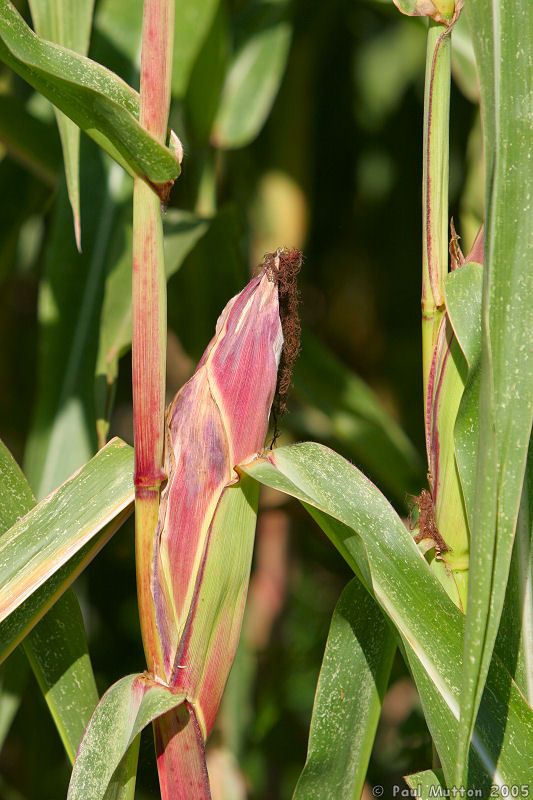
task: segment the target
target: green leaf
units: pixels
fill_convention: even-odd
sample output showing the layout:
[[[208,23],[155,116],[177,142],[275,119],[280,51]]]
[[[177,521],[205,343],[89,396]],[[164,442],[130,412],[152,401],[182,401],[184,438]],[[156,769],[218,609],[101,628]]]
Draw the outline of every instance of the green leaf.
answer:
[[[98,695],[90,661],[82,616],[76,596],[73,592],[67,592],[56,604],[46,617],[33,629],[23,642],[25,652],[40,686],[68,755],[73,760],[84,729],[98,700]],[[0,533],[3,533],[35,505],[35,500],[26,479],[4,445],[0,441],[0,496],[2,511],[0,518]],[[0,661],[11,650],[20,639],[38,620],[49,604],[41,604],[40,613],[35,613],[35,604],[26,602],[0,626]],[[46,585],[35,594],[43,595]],[[6,663],[8,669],[16,654]],[[64,580],[62,589],[67,585]]]
[[[311,724],[307,759],[292,800],[322,800],[327,797],[350,800],[361,796],[381,708],[381,704],[388,682],[397,640],[375,602],[356,577],[345,588],[334,611],[316,691]]]
[[[194,63],[206,39],[220,0],[179,0],[175,1],[175,29],[173,53],[172,82],[172,95],[181,99],[186,91]]]
[[[120,440],[114,439],[77,473],[12,526],[0,539],[0,621],[4,620],[103,529],[131,505],[133,498],[133,462],[132,449]]]
[[[236,30],[237,46],[229,67],[211,139],[215,146],[225,149],[242,147],[250,143],[259,133],[268,115],[278,91],[285,70],[291,39],[291,28],[287,11],[288,3],[282,2],[257,2],[244,12]]]
[[[59,598],[53,608],[36,626],[24,642],[24,649],[51,713],[69,759],[73,761],[87,723],[98,701],[98,694],[90,660],[82,615],[76,595],[69,591]]]
[[[56,0],[52,3],[47,0],[29,0],[29,3],[35,30],[42,38],[84,55],[88,53],[92,22],[94,0]],[[63,149],[63,154],[68,193],[73,213],[76,242],[79,250],[81,250],[81,233],[79,183],[79,161],[80,129],[61,112],[56,109],[56,116]]]
[[[111,270],[107,273],[100,325],[98,352],[96,363],[96,408],[98,436],[101,445],[107,438],[120,357],[131,349],[132,327],[131,284],[132,238],[131,206],[128,199],[117,212],[117,228],[121,233],[112,240],[107,260]],[[187,256],[208,228],[209,222],[187,212],[169,208],[164,219],[164,236],[165,268],[167,280],[178,271]]]
[[[23,641],[25,647],[30,643],[33,629],[47,612],[60,621],[63,614],[68,612],[68,607],[58,603],[59,598],[80,574],[111,537],[130,514],[129,507],[116,517],[74,555],[23,602],[0,624],[0,663]],[[77,668],[81,667],[81,655],[75,659]],[[75,687],[79,679],[74,677],[73,682]],[[90,664],[87,658],[85,662],[89,671]],[[36,652],[36,659],[41,659],[40,655]],[[89,684],[90,680],[86,677],[85,681]]]
[[[116,796],[122,780],[132,781],[131,762],[126,768],[122,767],[122,775],[118,781],[116,771],[120,769],[125,757],[132,759],[130,748],[138,748],[137,738],[144,728],[155,719],[182,704],[185,698],[180,694],[173,693],[171,689],[151,680],[144,674],[125,676],[111,687],[102,698],[93,715],[82,740],[72,773],[67,800],[110,800]]]
[[[84,141],[82,164],[82,205],[88,211],[84,229],[84,253],[78,253],[73,238],[65,233],[70,227],[70,207],[65,189],[60,193],[47,250],[44,275],[40,283],[39,303],[40,341],[37,400],[24,460],[26,474],[38,498],[42,498],[91,458],[97,447],[94,380],[99,321],[110,248],[115,236],[120,239],[122,231],[116,229],[121,190],[127,179],[121,180],[121,169],[112,163],[107,170],[102,163],[102,155],[91,143]]]
[[[462,351],[471,370],[476,366],[480,356],[481,346],[481,311],[483,267],[475,262],[469,262],[448,274],[445,283],[446,306],[449,318]]]
[[[531,107],[529,50],[533,34],[533,5],[524,3],[519,14],[510,14],[501,1],[474,0],[466,4],[479,69],[485,140],[486,186],[485,268],[483,274],[482,332],[479,392],[479,431],[470,566],[470,587],[465,632],[464,682],[461,697],[461,724],[458,745],[456,781],[465,780],[468,747],[482,695],[502,614],[518,517],[533,415],[533,354],[528,344],[533,326],[533,276],[528,265],[533,246],[533,231],[528,214],[533,172],[528,136],[530,128]]]
[[[452,39],[452,69],[453,77],[463,93],[472,103],[479,103],[479,84],[472,38],[466,14],[461,13],[453,28]]]
[[[140,52],[143,10],[143,0],[99,0],[95,14],[92,54],[94,50],[93,58],[111,69],[132,85],[138,85],[139,79]]]
[[[210,27],[191,72],[185,100],[188,133],[198,146],[204,146],[208,144],[219,104],[229,56],[230,36],[228,13],[224,3],[218,3]]]
[[[95,452],[97,445],[96,405],[99,399],[100,385],[95,399],[94,381],[100,319],[106,274],[114,269],[115,261],[121,257],[125,220],[131,218],[132,183],[117,165],[112,163],[90,142],[84,139],[82,143],[81,179],[82,205],[87,215],[84,224],[84,252],[79,254],[71,237],[64,234],[69,225],[68,200],[63,186],[59,195],[46,254],[45,273],[40,285],[39,304],[40,341],[37,400],[25,456],[26,472],[40,499],[85,463]],[[115,0],[99,5],[97,19],[106,36],[112,38],[120,15],[120,42],[132,60],[139,47],[142,7],[137,7],[137,14],[127,20]],[[126,72],[132,74],[134,66],[127,60]],[[102,49],[100,37],[97,49],[99,54]]]
[[[496,645],[496,650],[506,665],[529,704],[533,708],[533,439],[529,448],[526,478],[524,482],[505,602]]]
[[[302,349],[294,371],[294,396],[307,404],[301,411],[296,410],[287,417],[286,424],[298,433],[319,436],[324,442],[341,450],[360,464],[401,503],[405,503],[406,492],[418,494],[421,485],[425,482],[424,471],[420,457],[400,427],[382,406],[374,393],[363,380],[341,363],[330,350],[304,328],[302,339]]]
[[[106,280],[105,293],[100,326],[100,338],[96,372],[97,376],[105,376],[108,383],[113,383],[118,373],[118,360],[131,348],[131,246],[132,242],[131,211],[129,206],[122,210],[118,224],[122,232],[119,242],[114,243],[116,251],[110,254],[110,262],[113,266]],[[165,267],[167,279],[176,273],[189,253],[207,230],[210,221],[199,218],[188,212],[169,209],[165,215],[164,227]]]
[[[0,140],[5,147],[8,153],[20,163],[27,167],[31,172],[48,186],[55,187],[57,180],[57,175],[60,164],[61,154],[57,134],[52,125],[38,118],[29,111],[22,100],[17,95],[0,94]]]
[[[0,439],[0,536],[36,503],[30,487],[18,465],[4,443]]]
[[[416,797],[425,800],[432,797],[445,797],[446,795],[443,790],[447,789],[442,770],[428,770],[422,772],[416,773],[405,777],[405,780],[409,787],[416,792]]]
[[[319,445],[308,443],[277,449],[266,459],[259,459],[239,468],[259,481],[298,498],[328,535],[339,551],[373,595],[401,636],[404,649],[420,693],[426,717],[447,777],[451,782],[454,771],[462,676],[463,618],[429,568],[402,522],[378,490],[354,467],[335,453]],[[495,657],[472,741],[470,754],[472,773],[479,782],[521,782],[527,772],[527,765],[533,756],[533,714],[500,661]]]
[[[454,433],[456,457],[470,532],[474,526],[475,478],[479,428],[479,364],[481,348],[481,311],[483,268],[478,263],[468,263],[448,274],[445,283],[446,309],[456,338],[468,364],[468,377],[457,415]]]
[[[135,91],[111,72],[95,62],[70,50],[41,39],[34,34],[8,0],[0,0],[0,58],[87,133],[131,174],[140,176],[162,191],[167,191],[169,183],[178,178],[180,167],[176,155],[149,135],[139,123],[139,96]]]

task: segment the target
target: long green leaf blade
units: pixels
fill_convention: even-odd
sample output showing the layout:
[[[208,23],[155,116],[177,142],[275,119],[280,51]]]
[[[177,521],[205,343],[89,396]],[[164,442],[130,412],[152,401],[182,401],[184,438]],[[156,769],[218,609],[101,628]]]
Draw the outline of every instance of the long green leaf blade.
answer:
[[[87,133],[130,173],[144,178],[162,193],[168,192],[168,187],[180,174],[179,158],[168,148],[159,143],[143,129],[139,122],[139,96],[135,91],[111,72],[95,62],[70,50],[38,38],[25,23],[9,0],[0,0],[0,58]]]
[[[73,592],[69,591],[63,595],[32,631],[24,643],[25,651],[51,713],[70,761],[73,761],[87,723],[98,701],[98,694],[88,651],[84,625],[78,600]]]
[[[98,695],[90,661],[82,616],[76,596],[73,592],[67,592],[47,615],[24,640],[23,646],[47,703],[69,758],[73,760],[84,729],[98,700]],[[35,500],[26,479],[4,445],[0,441],[0,500],[3,511],[0,520],[0,534],[4,532],[35,505]],[[0,625],[0,662],[39,619],[42,614],[36,614],[35,595],[12,615]],[[40,603],[39,610],[44,613],[49,604]],[[36,594],[42,596],[46,590],[42,587]],[[46,599],[57,597],[57,589]],[[16,653],[5,666],[8,670]]]
[[[297,497],[325,531],[398,630],[421,696],[426,716],[448,780],[453,781],[462,677],[463,617],[447,596],[425,561],[399,518],[381,494],[358,470],[332,451],[311,442],[275,450],[267,459],[259,459],[239,468],[261,482]],[[495,658],[470,749],[472,770],[478,782],[502,783],[526,778],[533,753],[533,714],[500,661]]]
[[[103,449],[83,468],[11,527],[0,540],[0,621],[5,619],[62,566],[105,527],[129,507],[133,500],[132,449],[116,438]]]
[[[121,181],[121,169],[115,164],[104,164],[102,154],[91,142],[84,142],[82,165],[82,203],[88,215],[84,225],[84,252],[78,253],[72,236],[64,235],[69,226],[70,209],[64,185],[58,197],[39,294],[40,349],[38,367],[38,392],[24,460],[25,472],[39,500],[89,460],[97,449],[94,379],[99,324],[106,273],[114,264],[113,243],[122,239],[117,220],[121,219],[121,205],[117,186],[130,182],[125,175]]]
[[[528,212],[533,174],[530,147],[530,131],[533,108],[530,88],[531,72],[530,44],[533,37],[533,6],[529,3],[520,4],[520,13],[511,13],[501,0],[472,0],[467,6],[480,78],[484,125],[486,168],[486,223],[482,318],[482,344],[480,368],[479,438],[471,547],[470,588],[465,633],[464,682],[461,697],[461,724],[458,745],[456,779],[458,783],[471,779],[466,775],[468,748],[491,660],[503,608],[521,497],[533,415],[533,355],[528,343],[533,327],[533,275],[529,265],[533,244],[533,230]]]
[[[119,358],[130,349],[132,329],[131,294],[131,255],[132,233],[130,221],[131,213],[130,208],[124,208],[120,216],[120,222],[124,223],[123,234],[121,238],[121,251],[113,261],[113,268],[107,276],[100,326],[100,338],[96,369],[97,380],[111,386],[117,377]],[[189,253],[208,228],[209,222],[187,212],[169,210],[165,216],[164,225],[165,271],[168,280],[178,270]]]
[[[94,5],[94,0],[57,0],[51,4],[48,0],[28,0],[36,32],[44,39],[54,42],[83,55],[88,53]],[[81,251],[81,238],[79,170],[80,129],[61,112],[56,110],[56,116],[62,144],[66,178],[69,197],[72,208],[77,246]]]
[[[5,619],[0,624],[0,664],[23,640],[25,647],[31,644],[33,630],[46,613],[51,613],[53,617],[61,619],[63,613],[68,613],[68,607],[63,607],[59,601],[65,591],[83,571],[95,556],[110,539],[132,511],[129,507],[116,517],[83,547],[79,550]],[[79,677],[72,681],[76,685],[79,681]],[[87,659],[87,670],[91,668]],[[43,664],[48,663],[44,656]]]
[[[0,536],[8,529],[35,504],[35,499],[31,488],[10,452],[0,439]]]
[[[495,649],[504,661],[531,707],[533,707],[533,441],[529,447],[528,460],[519,513],[504,610]]]
[[[180,705],[185,699],[183,695],[174,693],[167,687],[152,680],[144,674],[125,676],[106,692],[96,709],[86,730],[72,773],[67,800],[110,800],[120,787],[116,783],[116,774],[131,747],[138,747],[137,737],[149,723]],[[125,769],[120,779],[131,782],[131,769]]]
[[[291,38],[291,27],[288,17],[287,4],[284,0],[276,3],[260,2],[244,12],[241,26],[237,28],[238,46],[228,71],[212,135],[212,142],[218,147],[226,149],[242,147],[248,144],[256,137],[264,123],[276,96],[285,70]]]
[[[423,800],[427,800],[432,797],[446,796],[444,793],[447,789],[442,770],[429,770],[412,774],[404,778],[409,787],[416,792],[415,796]]]
[[[356,577],[344,589],[334,611],[317,687],[311,724],[307,759],[292,800],[322,800],[327,797],[350,800],[361,796],[383,698],[388,682],[396,645],[395,637],[375,602],[363,587]]]
[[[193,66],[196,58],[207,36],[220,0],[217,0],[176,0],[175,5],[175,25],[172,73],[172,95],[181,99],[186,91]]]

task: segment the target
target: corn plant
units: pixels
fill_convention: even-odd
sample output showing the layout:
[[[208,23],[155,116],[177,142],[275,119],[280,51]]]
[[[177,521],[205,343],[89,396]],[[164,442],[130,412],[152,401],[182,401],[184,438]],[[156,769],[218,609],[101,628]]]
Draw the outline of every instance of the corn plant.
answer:
[[[231,221],[216,209],[222,154],[252,142],[264,125],[283,76],[290,47],[290,3],[248,3],[251,26],[236,43],[230,64],[218,64],[229,8],[214,1],[156,0],[125,4],[29,0],[33,30],[9,0],[0,0],[0,60],[35,91],[35,107],[51,102],[60,136],[14,92],[2,94],[2,140],[44,181],[54,182],[60,158],[65,176],[39,306],[48,349],[69,348],[49,394],[39,407],[26,450],[26,475],[0,442],[0,652],[2,661],[34,672],[72,767],[67,800],[133,799],[141,734],[152,724],[161,798],[189,800],[211,798],[208,746],[239,644],[251,569],[261,484],[296,499],[354,573],[335,606],[316,690],[307,755],[292,796],[297,800],[362,797],[380,714],[395,659],[403,660],[417,689],[435,755],[395,796],[528,797],[533,790],[532,530],[530,442],[533,404],[530,334],[533,326],[531,159],[533,7],[524,0],[509,9],[499,0],[394,0],[403,14],[427,18],[422,161],[422,384],[426,468],[421,470],[413,446],[367,388],[345,371],[304,328],[301,346],[297,281],[303,254],[290,242],[279,242],[232,298],[224,282],[216,327],[195,368],[167,406],[167,283],[208,230]],[[134,512],[137,600],[146,669],[120,678],[99,697],[79,601],[71,585]],[[448,205],[452,44],[458,31],[473,43],[481,99],[485,180],[484,219],[468,253],[463,253]],[[366,450],[344,433],[345,452],[366,465],[397,507],[354,464],[321,442],[277,442],[294,423],[285,413],[291,386],[335,427],[336,407],[365,430]],[[110,433],[120,357],[132,350],[133,448]],[[139,91],[110,67],[87,56],[95,12],[101,33],[128,49],[129,66],[139,65]],[[69,342],[45,330],[67,281],[71,282]],[[189,158],[197,160],[190,182],[194,211],[177,210],[172,198]],[[88,279],[79,290],[77,275],[59,271],[63,259],[86,267]],[[342,407],[342,388],[356,385],[356,406]],[[397,512],[414,489],[410,522]],[[83,205],[88,172],[96,193]],[[241,790],[224,794],[213,787],[213,797],[243,797]],[[205,264],[203,293],[211,277]]]

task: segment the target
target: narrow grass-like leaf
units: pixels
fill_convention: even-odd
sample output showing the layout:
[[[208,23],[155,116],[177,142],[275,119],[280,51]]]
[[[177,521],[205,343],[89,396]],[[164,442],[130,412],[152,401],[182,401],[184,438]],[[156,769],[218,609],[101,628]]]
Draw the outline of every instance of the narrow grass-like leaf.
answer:
[[[140,176],[164,194],[180,172],[179,160],[173,152],[150,135],[139,123],[139,95],[110,71],[93,61],[72,51],[41,39],[28,27],[9,0],[0,0],[0,58],[87,133],[131,174]]]
[[[479,69],[484,127],[486,167],[486,217],[482,315],[482,344],[480,366],[479,436],[470,569],[471,579],[465,633],[464,682],[461,697],[461,725],[458,746],[456,781],[466,781],[468,743],[472,733],[501,619],[518,517],[533,415],[533,353],[528,344],[533,326],[533,277],[529,264],[533,243],[533,229],[530,223],[531,190],[533,171],[529,142],[532,109],[530,43],[533,37],[533,5],[525,3],[520,14],[511,14],[500,0],[473,0],[466,5]]]
[[[426,412],[426,445],[428,457],[428,479],[439,541],[434,540],[432,531],[420,525],[420,535],[441,550],[440,557],[432,559],[431,567],[438,576],[452,599],[462,611],[466,608],[469,542],[467,521],[456,460],[454,442],[454,426],[467,378],[467,364],[449,321],[448,316],[444,314],[439,326],[429,373]]]
[[[188,133],[197,146],[208,146],[219,104],[228,64],[230,43],[229,14],[224,3],[218,2],[209,30],[192,69],[185,98]]]
[[[454,26],[452,38],[452,74],[464,95],[473,103],[479,103],[479,83],[472,39],[467,16],[462,12]]]
[[[24,639],[24,644],[31,643],[32,630],[47,612],[51,612],[53,617],[61,617],[63,610],[61,606],[53,607],[61,596],[109,540],[131,513],[129,506],[78,551],[5,619],[0,624],[0,664]],[[87,659],[87,670],[91,665]]]
[[[69,591],[64,594],[34,628],[24,642],[25,651],[51,713],[69,759],[73,761],[87,723],[98,701],[98,694],[89,656],[83,620],[78,600],[73,592]]]
[[[448,274],[445,283],[446,307],[456,336],[471,370],[479,359],[481,347],[481,309],[483,268],[479,263],[469,262]]]
[[[67,592],[40,623],[36,624],[51,603],[69,584],[77,573],[69,563],[68,578],[56,585],[56,591],[50,594],[49,588],[42,587],[35,594],[41,597],[41,603],[34,595],[0,625],[0,662],[10,652],[17,642],[35,626],[23,642],[24,650],[42,691],[68,755],[72,762],[86,724],[98,700],[98,695],[90,661],[83,620],[77,599],[73,592]],[[2,534],[35,505],[35,500],[28,483],[4,445],[0,441],[0,498],[3,511],[0,517],[0,533]],[[8,670],[13,658],[18,658],[15,652],[7,663]],[[42,603],[44,593],[48,602]],[[36,598],[38,602],[38,614],[35,603]]]
[[[28,0],[36,33],[42,38],[84,55],[88,52],[93,14],[94,0],[57,0],[51,3],[47,0]],[[62,144],[65,171],[69,197],[73,212],[75,235],[78,248],[81,250],[81,227],[80,212],[79,167],[80,128],[61,112],[56,109],[56,116]]]
[[[131,348],[131,251],[132,235],[131,224],[127,224],[132,211],[125,207],[120,215],[119,223],[122,230],[121,241],[114,243],[115,252],[111,254],[110,259],[113,267],[106,280],[105,293],[100,326],[100,339],[96,370],[97,378],[104,375],[107,383],[113,383],[118,373],[118,362],[120,357]],[[165,215],[164,226],[165,272],[168,279],[178,270],[188,254],[206,231],[209,223],[189,213],[171,209]]]
[[[261,482],[297,497],[323,528],[344,557],[372,593],[399,633],[422,699],[427,720],[441,758],[448,782],[453,780],[462,678],[463,617],[447,596],[428,566],[399,518],[381,494],[358,470],[332,451],[315,444],[308,443],[275,450],[268,458],[257,460],[239,468]],[[500,661],[495,658],[471,746],[472,775],[480,782],[500,783],[525,780],[533,754],[533,714]]]
[[[468,378],[459,409],[454,432],[456,456],[470,531],[473,527],[476,458],[478,443],[479,419],[479,363],[481,348],[481,328],[482,266],[476,263],[468,263],[448,275],[445,283],[446,303],[447,312],[456,337],[468,364]]]
[[[36,503],[32,490],[10,452],[0,439],[0,536],[8,529]]]
[[[43,633],[38,629],[24,640],[24,646],[35,668],[40,685],[46,690],[48,703],[51,707],[54,718],[60,718],[64,699],[68,717],[73,712],[67,682],[76,698],[80,709],[76,713],[75,726],[87,721],[88,717],[84,710],[91,711],[97,699],[87,648],[80,611],[74,595],[70,594],[62,602],[58,603],[51,613],[50,618],[43,623]],[[129,507],[123,511],[87,544],[78,551],[5,619],[0,624],[0,663],[4,660],[33,628],[107,541],[130,512]],[[0,529],[3,534],[36,505],[33,494],[23,474],[5,446],[0,441],[0,476],[1,480]],[[63,629],[71,630],[70,644],[64,641],[62,654],[59,644],[54,655],[49,653],[49,645],[41,641]],[[75,738],[64,741],[67,751],[72,757],[80,740]],[[59,671],[62,677],[61,692],[53,691]],[[76,665],[72,674],[69,666],[72,662]],[[62,727],[69,729],[69,721]],[[81,696],[86,689],[87,697]]]
[[[132,503],[132,449],[119,440],[113,440],[77,473],[10,528],[0,540],[0,621],[4,620],[50,577],[85,545]]]
[[[245,11],[236,32],[237,38],[236,52],[230,64],[212,134],[212,142],[218,147],[226,149],[246,146],[256,137],[264,123],[277,93],[284,73],[291,39],[291,26],[287,14],[288,2],[260,2]]]
[[[100,330],[96,368],[96,409],[98,438],[100,446],[106,441],[120,357],[130,350],[132,338],[131,268],[132,248],[132,229],[130,204],[126,200],[117,211],[117,228],[121,234],[113,237],[107,259],[110,269],[106,279],[100,325]],[[208,228],[209,222],[189,213],[171,209],[164,215],[164,237],[165,271],[167,280],[178,270],[189,253]]]
[[[413,774],[405,776],[405,780],[409,787],[417,794],[413,795],[424,800],[428,800],[432,797],[445,797],[447,788],[442,770],[429,770]]]
[[[531,707],[533,707],[533,440],[528,451],[528,460],[522,494],[504,609],[496,643],[496,650],[506,665]]]
[[[184,96],[195,60],[207,36],[220,0],[175,0],[175,23],[172,74],[172,95],[179,98]]]
[[[117,209],[120,199],[121,169],[115,164],[104,165],[102,155],[92,143],[84,141],[82,145],[82,203],[87,213],[84,229],[84,252],[79,254],[69,229],[71,213],[65,186],[60,192],[53,221],[39,297],[40,345],[38,368],[38,393],[24,461],[25,471],[37,497],[41,499],[91,458],[97,447],[94,387],[94,373],[98,342],[98,328],[107,266],[112,255],[109,250],[114,238],[122,235],[115,228]]]
[[[120,783],[116,779],[116,771],[121,769],[121,765],[131,747],[138,748],[137,737],[151,721],[182,704],[185,696],[173,692],[167,687],[152,680],[144,674],[123,677],[105,693],[92,716],[81,743],[72,773],[67,798],[71,800],[110,800],[120,787]],[[132,781],[130,761],[129,769],[121,770],[121,780]]]
[[[382,699],[386,690],[396,646],[395,636],[375,602],[356,577],[345,588],[334,610],[315,697],[306,763],[293,796],[294,800],[322,800],[329,797],[341,800],[351,800],[361,796],[380,712]]]
[[[100,0],[97,4],[95,12],[93,39],[90,52],[94,59],[105,64],[132,86],[138,85],[139,79],[139,62],[143,8],[143,0]]]

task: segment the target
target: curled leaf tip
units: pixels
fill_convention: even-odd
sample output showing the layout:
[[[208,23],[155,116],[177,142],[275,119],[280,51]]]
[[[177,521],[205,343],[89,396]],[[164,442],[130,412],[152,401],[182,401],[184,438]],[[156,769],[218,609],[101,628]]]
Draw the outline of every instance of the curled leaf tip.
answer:
[[[169,135],[168,145],[180,165],[182,164],[184,153],[183,146],[181,141],[175,132],[170,128]]]

